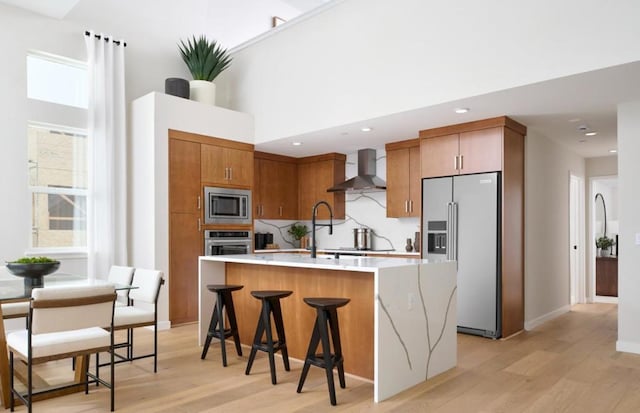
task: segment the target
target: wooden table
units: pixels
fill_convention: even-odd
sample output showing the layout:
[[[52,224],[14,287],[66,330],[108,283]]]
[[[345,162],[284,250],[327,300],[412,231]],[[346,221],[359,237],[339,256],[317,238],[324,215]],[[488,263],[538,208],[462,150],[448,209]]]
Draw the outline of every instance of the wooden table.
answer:
[[[0,389],[2,405],[6,408],[10,408],[10,374],[9,360],[3,314],[0,305],[0,316],[2,320],[0,324]],[[89,360],[88,356],[76,356],[74,379],[72,383],[78,385],[64,388],[44,394],[34,395],[33,400],[36,401],[73,393],[83,391],[85,387],[81,384],[86,380],[85,367]],[[11,276],[11,278],[0,279],[0,303],[23,302],[31,300],[25,293],[23,278]],[[75,275],[65,274],[54,274],[45,277],[45,283],[44,288],[55,286],[59,287],[68,286],[114,284],[101,280],[89,281],[87,278]],[[116,285],[116,290],[136,288],[128,285]],[[34,375],[34,383],[41,382],[47,382]],[[21,376],[18,368],[19,364],[15,364],[17,376]],[[18,398],[15,403],[20,403]]]

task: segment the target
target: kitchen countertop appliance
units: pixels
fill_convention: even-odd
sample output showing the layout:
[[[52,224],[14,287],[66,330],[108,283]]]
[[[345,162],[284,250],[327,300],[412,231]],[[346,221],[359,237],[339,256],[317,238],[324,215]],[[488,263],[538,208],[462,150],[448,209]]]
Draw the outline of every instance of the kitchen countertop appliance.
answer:
[[[372,231],[370,228],[363,227],[359,228],[353,228],[354,238],[354,248],[357,250],[372,250]]]
[[[273,234],[268,232],[264,233],[256,232],[254,236],[255,240],[255,250],[262,250],[266,249],[268,245],[273,244]]]
[[[499,172],[423,179],[423,205],[422,256],[427,259],[436,261],[444,259],[457,261],[458,272],[457,285],[457,324],[459,332],[494,338],[501,337],[501,292],[500,288],[501,270],[501,228],[500,224],[501,208],[500,198],[501,176]]]
[[[252,233],[251,231],[233,230],[204,230],[204,255],[208,256],[217,255],[227,255],[250,254],[253,240]]]

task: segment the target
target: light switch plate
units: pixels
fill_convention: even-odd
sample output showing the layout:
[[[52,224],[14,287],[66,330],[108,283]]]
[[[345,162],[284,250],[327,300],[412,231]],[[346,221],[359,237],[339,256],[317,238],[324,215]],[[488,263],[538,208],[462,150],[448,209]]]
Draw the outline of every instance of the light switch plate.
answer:
[[[640,233],[636,233],[635,236],[635,243],[636,245],[640,245]]]

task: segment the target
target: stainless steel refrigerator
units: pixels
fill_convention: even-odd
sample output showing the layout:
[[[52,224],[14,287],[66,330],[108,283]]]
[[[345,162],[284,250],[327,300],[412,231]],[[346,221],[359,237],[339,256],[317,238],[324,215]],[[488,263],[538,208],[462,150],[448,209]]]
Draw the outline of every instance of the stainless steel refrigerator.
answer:
[[[422,243],[423,257],[430,259],[448,259],[457,261],[457,317],[458,331],[493,338],[501,337],[500,306],[500,189],[500,172],[488,173],[423,179],[422,230],[423,238]]]

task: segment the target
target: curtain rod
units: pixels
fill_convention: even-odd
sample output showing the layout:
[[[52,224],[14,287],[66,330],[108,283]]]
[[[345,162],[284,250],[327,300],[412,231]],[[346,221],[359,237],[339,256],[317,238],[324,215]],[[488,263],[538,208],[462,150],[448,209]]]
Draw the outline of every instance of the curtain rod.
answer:
[[[122,42],[119,40],[113,40],[113,44],[114,43],[119,46],[122,43],[125,48],[127,46],[126,42]],[[94,37],[98,39],[100,39],[103,37],[99,34],[95,34]],[[91,34],[91,32],[87,31],[85,31],[85,36],[90,36]],[[109,37],[104,37],[105,42],[106,41],[109,41]]]

